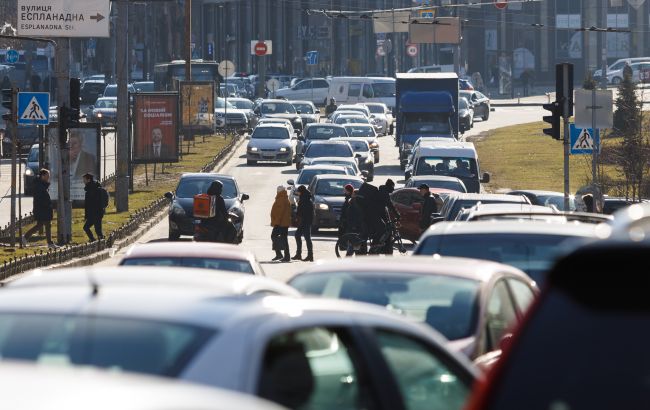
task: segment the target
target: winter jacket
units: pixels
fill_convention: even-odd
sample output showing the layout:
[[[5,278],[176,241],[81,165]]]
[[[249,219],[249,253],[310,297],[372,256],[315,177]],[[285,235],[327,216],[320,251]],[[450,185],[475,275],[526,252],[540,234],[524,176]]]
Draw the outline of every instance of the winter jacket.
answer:
[[[299,225],[310,225],[313,223],[314,211],[314,206],[311,194],[309,191],[305,190],[300,196],[297,209],[297,216],[299,221]]]
[[[277,193],[276,197],[271,210],[271,226],[276,227],[276,226],[288,228],[291,223],[291,205],[286,191],[282,191]]]
[[[39,177],[34,181],[33,202],[33,215],[37,221],[51,221],[53,218],[53,211],[52,202],[48,190],[50,183],[43,182]]]
[[[85,212],[85,219],[88,221],[93,221],[99,218],[102,218],[104,214],[104,210],[102,206],[101,199],[101,194],[100,190],[101,186],[97,181],[91,181],[84,187],[85,193],[85,202],[84,206]]]
[[[387,209],[395,217],[397,218],[401,217],[399,213],[392,202],[390,195],[393,191],[389,186],[385,185],[381,185],[378,189],[379,193],[379,197],[380,205],[383,209]],[[385,211],[381,213],[385,216]]]
[[[344,233],[355,233],[360,234],[365,236],[367,232],[364,215],[359,203],[359,197],[354,197],[347,201],[346,200],[347,206],[345,210],[345,220]]]
[[[424,197],[424,202],[422,206],[420,224],[420,228],[424,230],[428,228],[431,224],[431,215],[438,212],[438,207],[435,198],[430,194],[432,193],[427,193]]]

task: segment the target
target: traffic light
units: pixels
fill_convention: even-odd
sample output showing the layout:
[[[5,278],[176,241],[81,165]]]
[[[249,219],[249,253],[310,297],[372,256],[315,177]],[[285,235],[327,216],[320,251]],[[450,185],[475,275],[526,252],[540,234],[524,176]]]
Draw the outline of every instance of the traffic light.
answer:
[[[564,99],[568,98],[568,117],[573,116],[573,107],[574,103],[573,99],[574,91],[574,68],[573,64],[566,63],[556,64],[556,100],[560,105],[560,116],[563,112]],[[565,81],[569,92],[565,96],[564,86],[565,88]]]
[[[7,109],[11,110],[13,106],[13,91],[10,87],[9,89],[2,89],[2,106]]]
[[[70,78],[69,84],[70,88],[69,94],[70,100],[70,107],[79,110],[80,108],[80,88],[81,84],[79,78]]]
[[[562,109],[561,104],[556,101],[552,103],[548,104],[543,104],[543,108],[551,112],[551,116],[543,116],[543,121],[550,124],[552,128],[546,128],[543,130],[544,134],[548,135],[557,140],[561,140],[561,136],[560,129],[561,131],[560,121],[562,114]]]

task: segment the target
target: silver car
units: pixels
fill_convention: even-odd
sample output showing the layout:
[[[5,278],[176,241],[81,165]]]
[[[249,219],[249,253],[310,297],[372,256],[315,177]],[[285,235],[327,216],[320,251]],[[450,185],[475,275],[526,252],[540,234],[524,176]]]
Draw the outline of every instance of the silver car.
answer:
[[[297,138],[295,134],[291,133],[287,126],[280,124],[260,124],[254,129],[247,147],[247,152],[246,156],[248,165],[254,165],[259,161],[275,161],[284,162],[290,166],[294,161]]]
[[[369,109],[371,114],[371,118],[374,118],[375,120],[374,126],[378,134],[388,135],[392,135],[394,130],[394,119],[392,114],[389,108],[385,104],[381,103],[363,103]]]

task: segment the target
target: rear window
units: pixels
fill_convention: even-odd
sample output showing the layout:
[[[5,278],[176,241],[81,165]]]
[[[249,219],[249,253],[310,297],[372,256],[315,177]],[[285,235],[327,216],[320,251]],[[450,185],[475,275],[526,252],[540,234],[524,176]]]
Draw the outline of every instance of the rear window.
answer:
[[[310,144],[304,156],[308,158],[321,157],[353,157],[353,152],[348,144]]]
[[[321,126],[315,127],[309,127],[307,133],[306,138],[312,140],[325,140],[338,137],[347,137],[348,135],[345,129],[337,127]]]
[[[289,132],[286,128],[274,127],[257,127],[254,131],[251,137],[253,139],[290,139]]]
[[[158,257],[156,258],[129,258],[124,260],[120,265],[131,266],[173,266],[199,268],[225,271],[241,273],[255,274],[249,262],[240,260],[208,258],[195,258],[185,257],[181,258],[171,257]]]
[[[299,185],[309,185],[311,182],[314,176],[319,175],[345,175],[346,173],[342,167],[340,170],[330,169],[306,169],[302,170],[299,176],[297,183]]]
[[[344,196],[343,188],[348,184],[351,184],[357,190],[363,182],[355,179],[354,180],[342,179],[338,179],[336,180],[323,180],[319,181],[315,191],[315,195],[326,196]]]
[[[147,320],[91,316],[28,313],[0,313],[0,353],[2,360],[17,360],[62,366],[90,366],[109,369],[113,371],[124,371],[174,377],[179,375],[184,368],[215,332],[201,327]]]
[[[446,215],[443,215],[447,221],[455,220],[459,213],[463,208],[467,209],[473,207],[479,202],[482,204],[512,203],[525,203],[523,200],[519,201],[516,200],[512,201],[501,200],[479,199],[474,200],[458,200],[454,202],[452,207]]]
[[[182,178],[179,183],[176,189],[176,196],[180,198],[192,198],[198,194],[206,193],[209,187],[216,179],[214,178]],[[225,199],[237,198],[237,187],[233,179],[218,179],[223,185],[222,197]]]

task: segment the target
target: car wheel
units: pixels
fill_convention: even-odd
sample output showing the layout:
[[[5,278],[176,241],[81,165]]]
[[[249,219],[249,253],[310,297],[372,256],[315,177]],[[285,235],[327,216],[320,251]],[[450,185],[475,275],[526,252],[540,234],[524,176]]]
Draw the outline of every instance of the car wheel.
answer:
[[[315,225],[313,225],[311,231],[312,234],[318,233],[320,229],[320,227]]]
[[[247,159],[247,165],[256,165],[257,163],[257,161],[255,160],[251,160]]]
[[[490,115],[490,110],[488,106],[485,111],[485,113],[482,117],[483,122],[488,120]]]
[[[175,241],[179,240],[181,235],[180,232],[171,230],[169,230],[168,236],[168,240],[171,241]]]

